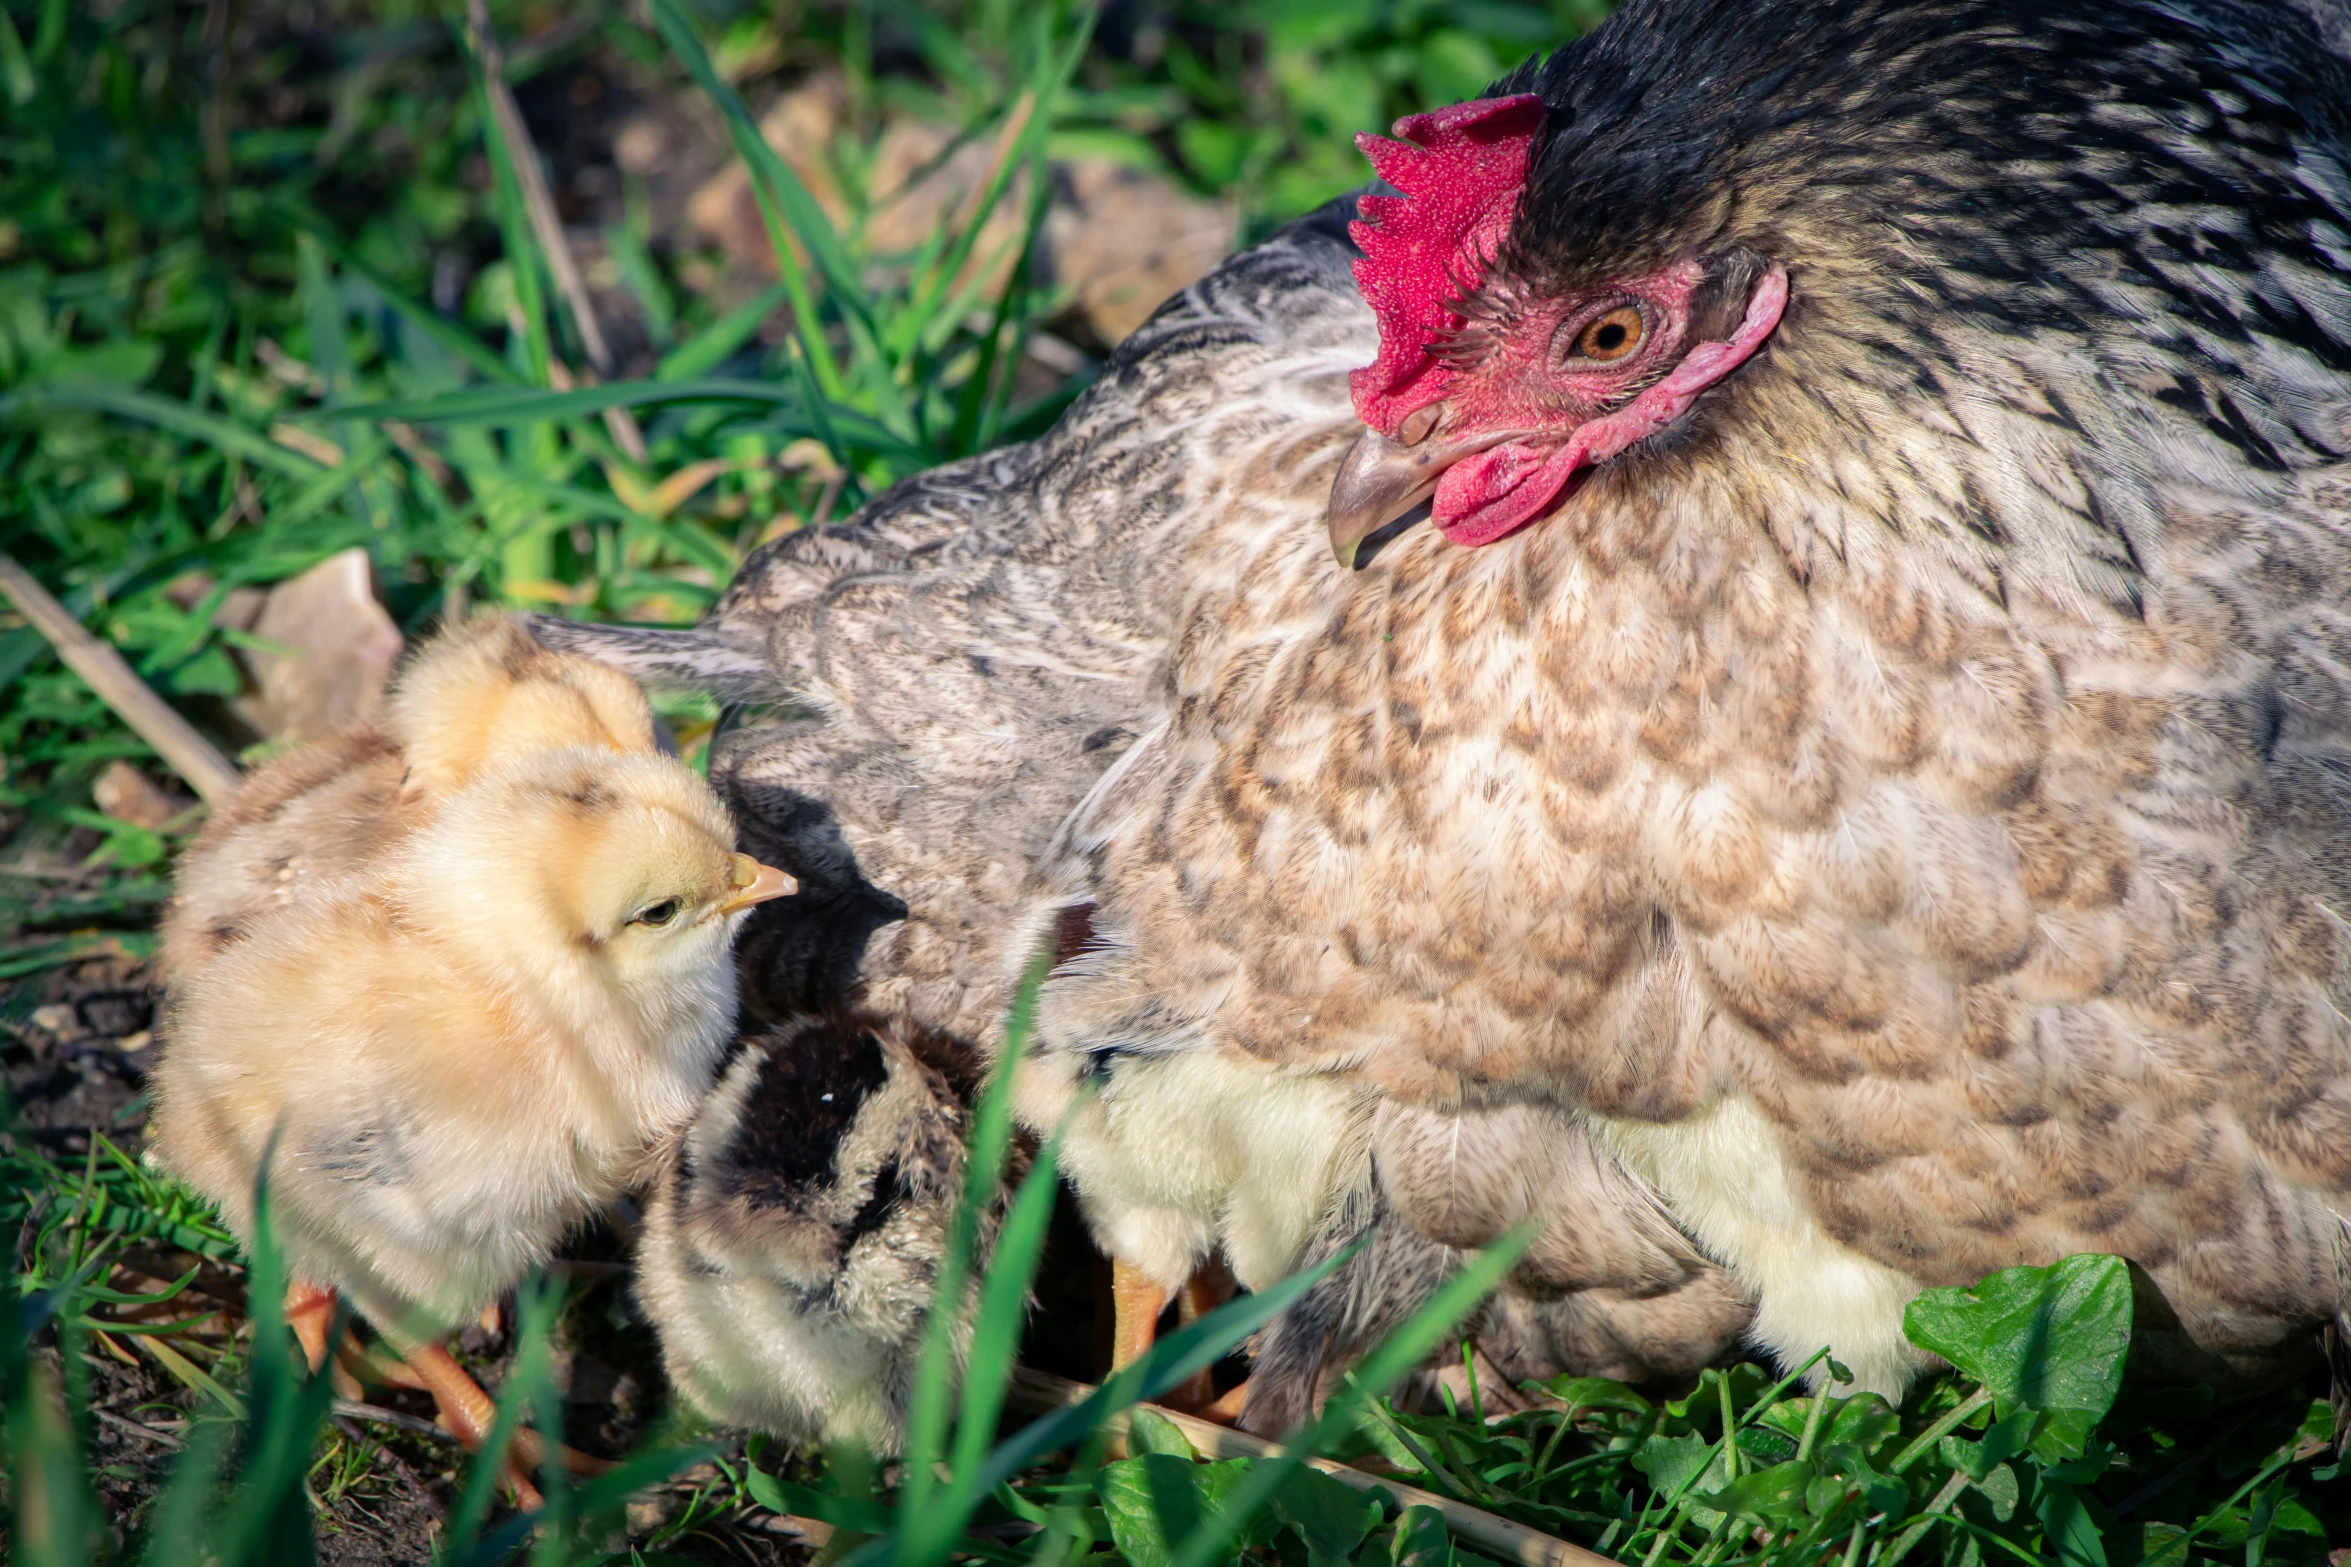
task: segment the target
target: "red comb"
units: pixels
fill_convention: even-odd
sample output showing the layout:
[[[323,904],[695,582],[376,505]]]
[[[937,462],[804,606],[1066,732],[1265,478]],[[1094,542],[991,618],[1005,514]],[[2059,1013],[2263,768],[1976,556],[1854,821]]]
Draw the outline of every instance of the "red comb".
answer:
[[[1427,350],[1432,341],[1462,325],[1451,304],[1477,283],[1507,229],[1545,110],[1538,96],[1524,94],[1465,103],[1398,120],[1393,141],[1364,133],[1355,140],[1381,178],[1404,193],[1401,197],[1365,196],[1349,233],[1364,255],[1353,266],[1359,289],[1379,320],[1381,339],[1376,362],[1351,376],[1352,399],[1362,421],[1387,433],[1407,414],[1430,400],[1425,385],[1411,398],[1404,395],[1431,372],[1444,373]]]

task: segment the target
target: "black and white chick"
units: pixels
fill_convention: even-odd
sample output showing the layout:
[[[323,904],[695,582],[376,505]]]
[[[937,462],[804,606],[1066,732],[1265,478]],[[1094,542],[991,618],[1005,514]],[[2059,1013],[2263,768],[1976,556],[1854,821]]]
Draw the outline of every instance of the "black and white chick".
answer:
[[[971,1104],[982,1066],[975,1055],[943,1034],[866,1014],[838,1013],[793,1019],[739,1042],[737,1053],[661,1165],[639,1245],[637,1297],[659,1334],[671,1384],[685,1402],[713,1421],[803,1441],[849,1441],[884,1455],[901,1449],[937,1273],[965,1179]],[[966,1296],[953,1337],[958,1372],[968,1351],[977,1285]],[[979,1276],[1001,1220],[1000,1199],[981,1218]]]

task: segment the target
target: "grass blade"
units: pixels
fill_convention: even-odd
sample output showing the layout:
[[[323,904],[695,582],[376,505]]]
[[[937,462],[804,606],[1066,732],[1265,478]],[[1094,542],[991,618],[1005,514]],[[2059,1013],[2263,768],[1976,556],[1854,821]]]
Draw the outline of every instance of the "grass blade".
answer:
[[[775,310],[789,303],[789,288],[779,282],[729,311],[660,360],[653,375],[656,381],[691,381],[714,368],[746,344]]]
[[[935,1464],[945,1456],[951,1392],[956,1380],[954,1337],[963,1318],[965,1284],[973,1265],[981,1216],[992,1204],[1011,1145],[1013,1083],[1026,1047],[1048,961],[1039,956],[1024,975],[1008,1019],[1004,1044],[972,1115],[963,1196],[956,1210],[932,1295],[915,1392],[907,1418],[906,1469],[903,1503],[917,1533],[907,1560],[924,1560],[935,1546],[940,1555],[961,1529],[945,1533],[944,1520],[926,1512],[936,1483]],[[1041,1251],[1042,1231],[1034,1242]]]
[[[1229,1498],[1212,1525],[1187,1543],[1173,1567],[1208,1567],[1219,1559],[1250,1518],[1309,1455],[1319,1453],[1354,1424],[1355,1408],[1378,1396],[1420,1364],[1501,1281],[1535,1237],[1537,1227],[1530,1223],[1517,1228],[1481,1252],[1359,1365],[1312,1426],[1284,1446],[1283,1457],[1257,1465]]]
[[[665,42],[727,121],[738,152],[750,173],[782,281],[793,306],[797,333],[815,378],[830,399],[844,396],[842,374],[820,327],[813,294],[786,231],[799,237],[825,279],[837,305],[849,312],[865,307],[864,294],[823,211],[799,179],[766,142],[739,97],[715,72],[696,32],[670,0],[649,0],[655,22]]]
[[[169,397],[126,389],[77,386],[48,388],[25,388],[0,398],[0,419],[19,412],[76,408],[91,409],[146,423],[200,440],[228,454],[293,477],[310,479],[328,471],[324,465],[229,419],[203,412]]]

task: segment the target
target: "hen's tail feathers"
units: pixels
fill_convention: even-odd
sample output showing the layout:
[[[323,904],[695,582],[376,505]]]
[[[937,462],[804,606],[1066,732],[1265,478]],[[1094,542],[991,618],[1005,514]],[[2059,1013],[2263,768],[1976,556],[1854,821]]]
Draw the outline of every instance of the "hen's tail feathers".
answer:
[[[768,661],[757,652],[747,652],[705,629],[673,630],[574,621],[536,614],[524,618],[532,635],[549,648],[598,660],[653,686],[708,692],[723,702],[773,701],[783,695]]]

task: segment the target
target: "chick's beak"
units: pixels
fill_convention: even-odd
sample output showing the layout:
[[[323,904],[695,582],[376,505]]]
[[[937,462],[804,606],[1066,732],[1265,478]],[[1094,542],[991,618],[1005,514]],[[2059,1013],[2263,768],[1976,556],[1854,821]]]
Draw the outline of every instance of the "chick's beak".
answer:
[[[780,869],[758,862],[748,855],[737,853],[732,856],[731,884],[735,892],[716,907],[720,915],[728,915],[767,901],[796,893],[799,887],[796,879]]]

